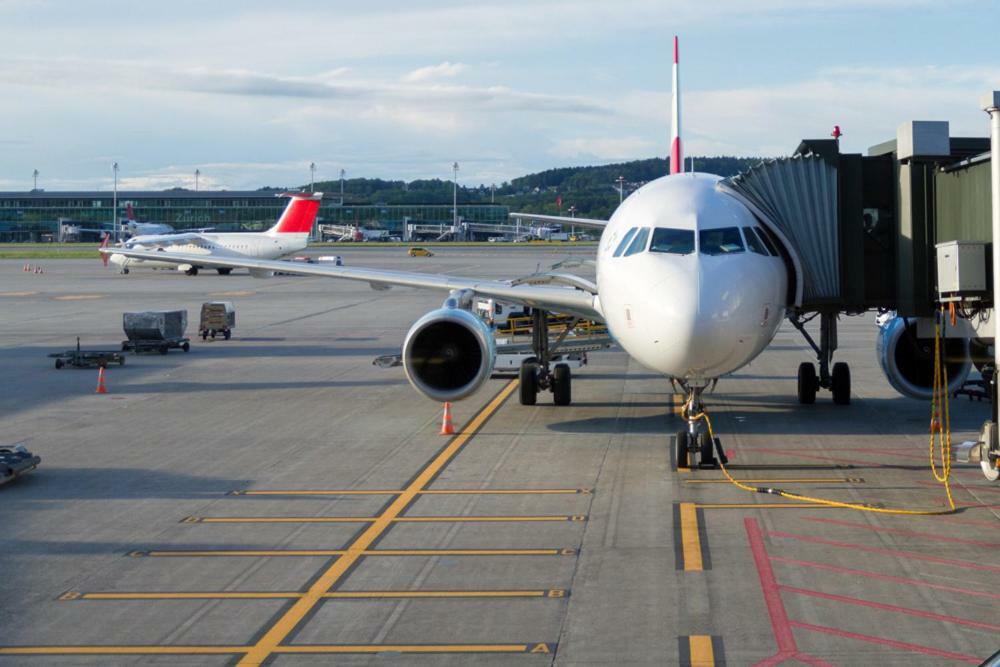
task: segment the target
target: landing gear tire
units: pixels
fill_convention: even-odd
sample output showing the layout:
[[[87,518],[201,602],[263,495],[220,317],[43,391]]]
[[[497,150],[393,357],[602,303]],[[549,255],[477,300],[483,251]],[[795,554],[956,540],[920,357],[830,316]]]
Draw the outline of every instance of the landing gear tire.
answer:
[[[697,443],[699,451],[699,467],[713,469],[718,466],[714,454],[714,444],[711,438],[707,432],[700,432],[697,437]]]
[[[566,406],[571,404],[571,374],[569,366],[565,364],[557,364],[554,368],[553,382],[552,387],[554,399],[554,404],[558,406]]]
[[[831,388],[833,396],[833,402],[838,405],[846,405],[850,404],[851,385],[851,378],[848,364],[844,362],[839,362],[834,364],[831,377],[832,381]]]
[[[519,396],[521,405],[531,406],[536,404],[538,391],[537,380],[538,363],[527,361],[521,365],[519,373]]]
[[[128,275],[130,271],[128,268],[123,268],[120,272],[124,275]]]
[[[218,268],[216,272],[220,275],[228,275],[231,273],[232,269],[230,268]]]
[[[677,433],[675,438],[676,458],[676,467],[679,469],[689,467],[689,457],[690,435],[687,430],[682,430]]]
[[[189,276],[197,276],[198,274],[198,268],[196,267],[191,267],[185,271],[185,274]]]
[[[814,364],[807,362],[802,362],[798,369],[798,384],[797,388],[798,400],[800,404],[814,404],[815,402],[818,384],[818,380]]]

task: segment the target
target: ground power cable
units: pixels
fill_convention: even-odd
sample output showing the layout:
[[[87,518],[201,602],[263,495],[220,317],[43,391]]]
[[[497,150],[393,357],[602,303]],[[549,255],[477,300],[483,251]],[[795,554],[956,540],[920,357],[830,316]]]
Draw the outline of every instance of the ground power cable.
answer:
[[[951,462],[951,437],[947,371],[941,359],[941,322],[944,312],[943,306],[939,318],[935,322],[934,379],[932,395],[929,452],[931,470],[935,480],[945,487],[949,508],[944,510],[921,510],[901,508],[887,508],[866,504],[839,501],[802,495],[777,488],[752,486],[744,483],[733,477],[727,469],[722,456],[718,457],[719,466],[729,482],[747,492],[775,495],[797,501],[832,507],[884,514],[918,516],[948,515],[957,512],[950,488]],[[705,422],[711,443],[716,443],[710,418],[704,408],[699,414],[690,415],[691,400],[682,407],[681,416],[686,419]],[[939,472],[935,459],[935,449],[940,449],[941,467]]]

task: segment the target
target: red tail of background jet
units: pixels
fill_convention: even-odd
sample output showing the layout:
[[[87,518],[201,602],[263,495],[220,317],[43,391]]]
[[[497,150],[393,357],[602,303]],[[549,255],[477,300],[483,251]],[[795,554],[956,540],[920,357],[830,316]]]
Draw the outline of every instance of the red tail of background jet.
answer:
[[[323,193],[318,192],[314,193],[286,193],[279,196],[287,196],[292,198],[276,224],[266,232],[270,235],[281,234],[306,234],[311,231],[318,211]]]

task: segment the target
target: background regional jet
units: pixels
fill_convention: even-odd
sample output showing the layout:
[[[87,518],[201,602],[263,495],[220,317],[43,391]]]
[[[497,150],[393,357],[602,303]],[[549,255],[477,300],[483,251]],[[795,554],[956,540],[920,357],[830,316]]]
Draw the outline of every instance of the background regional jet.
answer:
[[[230,273],[234,265],[205,264],[204,260],[211,258],[242,259],[247,258],[275,259],[305,249],[323,194],[284,193],[290,200],[277,223],[264,233],[214,233],[190,232],[136,236],[117,246],[107,247],[107,238],[101,250],[104,259],[120,267],[121,272],[127,274],[131,268],[162,268],[177,269],[196,276],[200,268],[210,266],[223,275]],[[153,253],[142,258],[130,251]]]

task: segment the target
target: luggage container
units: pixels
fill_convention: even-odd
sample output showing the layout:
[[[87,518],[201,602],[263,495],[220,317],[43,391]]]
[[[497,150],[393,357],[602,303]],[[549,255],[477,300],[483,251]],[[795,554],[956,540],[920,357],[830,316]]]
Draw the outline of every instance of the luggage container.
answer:
[[[172,311],[155,311],[127,312],[123,314],[123,328],[128,340],[122,342],[122,351],[132,350],[136,352],[158,352],[166,355],[169,349],[179,348],[186,352],[190,350],[190,341],[185,335],[187,324],[187,310],[174,310]]]
[[[228,341],[231,337],[231,331],[235,324],[235,308],[231,302],[206,302],[202,304],[200,318],[199,333],[204,341],[210,337],[214,340],[217,335],[221,335]]]

